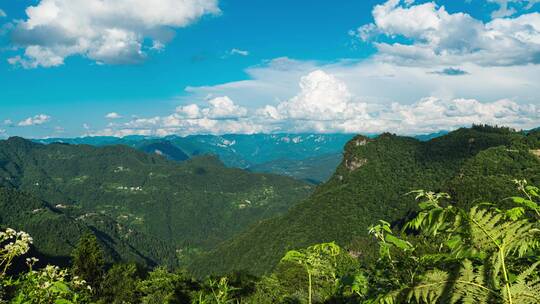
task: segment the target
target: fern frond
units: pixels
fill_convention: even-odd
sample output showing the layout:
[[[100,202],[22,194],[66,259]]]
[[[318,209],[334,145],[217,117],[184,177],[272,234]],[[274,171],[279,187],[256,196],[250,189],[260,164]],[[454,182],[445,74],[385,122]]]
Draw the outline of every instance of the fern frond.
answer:
[[[435,269],[425,274],[421,282],[417,285],[412,287],[409,293],[408,298],[409,303],[413,299],[419,303],[435,303],[442,295],[444,291],[445,287],[449,280],[450,275],[447,272],[440,270]]]
[[[395,304],[399,303],[398,299],[400,292],[400,290],[396,291],[395,291],[382,295],[378,295],[376,298],[368,300],[363,302],[363,304]]]
[[[474,206],[470,211],[468,217],[470,233],[471,246],[481,252],[486,252],[503,249],[505,250],[505,255],[510,253],[514,254],[517,253],[519,257],[524,256],[530,250],[538,247],[538,237],[540,230],[532,223],[526,220],[510,221],[504,220],[503,214],[491,212],[485,209],[480,209]]]
[[[516,303],[531,304],[535,304],[540,303],[540,279],[532,280],[527,280],[533,275],[537,275],[536,268],[540,265],[540,261],[530,266],[530,267],[518,275],[514,283],[511,288],[512,297]]]
[[[455,282],[450,303],[461,303],[465,304],[482,303],[487,303],[488,297],[495,295],[499,295],[497,291],[487,288],[484,279],[484,267],[480,266],[476,270],[470,260],[464,260],[460,272],[460,276]]]
[[[407,301],[411,303],[412,299],[418,303],[461,303],[465,304],[482,303],[487,303],[489,298],[501,298],[500,291],[486,287],[484,267],[482,266],[475,268],[471,261],[464,260],[457,278],[452,278],[450,274],[444,271],[437,269],[427,272],[419,283],[414,286],[410,287]],[[445,298],[445,290],[451,296],[450,300]]]

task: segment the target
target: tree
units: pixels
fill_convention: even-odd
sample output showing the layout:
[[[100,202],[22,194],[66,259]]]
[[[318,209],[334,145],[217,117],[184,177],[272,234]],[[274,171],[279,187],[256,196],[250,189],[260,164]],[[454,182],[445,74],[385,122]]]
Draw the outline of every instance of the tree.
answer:
[[[141,278],[141,271],[136,264],[131,263],[129,264],[115,264],[105,275],[101,285],[100,292],[102,303],[120,304],[121,303],[139,303],[140,295],[137,288],[140,284]]]
[[[72,273],[86,281],[94,290],[97,290],[103,277],[105,261],[103,256],[103,252],[96,238],[93,234],[88,233],[83,236],[74,250],[72,254]]]

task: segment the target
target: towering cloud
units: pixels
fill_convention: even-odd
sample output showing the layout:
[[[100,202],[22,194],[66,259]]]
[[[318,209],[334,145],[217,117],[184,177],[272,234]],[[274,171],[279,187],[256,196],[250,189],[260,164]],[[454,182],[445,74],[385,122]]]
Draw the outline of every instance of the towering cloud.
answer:
[[[298,94],[275,105],[264,105],[251,111],[234,103],[229,97],[224,96],[208,100],[207,105],[190,104],[178,107],[175,113],[162,117],[140,118],[124,124],[95,133],[101,135],[127,135],[131,134],[152,135],[207,133],[217,134],[234,133],[277,132],[281,131],[294,132],[327,132],[378,133],[388,131],[402,134],[427,133],[442,130],[449,130],[477,123],[500,124],[518,128],[527,128],[536,127],[540,121],[540,107],[533,104],[521,104],[509,99],[500,99],[490,102],[461,98],[445,99],[431,96],[423,98],[411,104],[402,104],[395,102],[386,105],[364,101],[350,92],[346,84],[335,75],[321,70],[315,70],[300,78]]]

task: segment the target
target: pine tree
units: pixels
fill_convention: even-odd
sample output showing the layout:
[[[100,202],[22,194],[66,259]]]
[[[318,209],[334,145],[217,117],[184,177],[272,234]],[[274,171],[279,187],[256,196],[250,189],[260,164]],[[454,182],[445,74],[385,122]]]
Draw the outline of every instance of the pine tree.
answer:
[[[72,269],[73,275],[77,276],[83,279],[95,290],[99,287],[104,273],[104,267],[105,261],[103,256],[103,252],[96,238],[93,234],[88,233],[81,238],[77,246],[72,253]]]

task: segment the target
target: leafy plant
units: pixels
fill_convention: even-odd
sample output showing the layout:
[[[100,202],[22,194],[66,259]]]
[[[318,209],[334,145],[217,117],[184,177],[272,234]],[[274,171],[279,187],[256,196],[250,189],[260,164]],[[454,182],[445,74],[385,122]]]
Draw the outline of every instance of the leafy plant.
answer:
[[[72,255],[72,270],[73,274],[80,277],[93,287],[98,288],[104,274],[104,266],[105,262],[102,250],[96,238],[93,234],[85,234],[80,240]]]
[[[10,303],[15,304],[50,304],[48,303],[61,304],[88,303],[88,293],[91,289],[84,280],[76,277],[70,280],[67,269],[61,269],[56,266],[49,265],[39,271],[31,270],[20,277],[15,285],[17,288],[17,293]]]
[[[443,206],[439,200],[449,198],[448,194],[439,194],[416,190],[417,198],[423,200],[419,205],[421,210],[416,217],[407,223],[404,228],[417,231],[429,241],[441,241],[435,252],[423,253],[418,256],[420,262],[429,265],[432,269],[418,275],[418,279],[411,284],[377,297],[380,302],[398,301],[406,293],[405,299],[419,303],[509,303],[538,303],[540,299],[540,283],[536,268],[540,263],[538,254],[540,230],[539,223],[535,216],[528,216],[523,212],[521,217],[507,216],[509,211],[491,207],[491,204],[482,204],[467,210],[450,205]],[[524,205],[522,199],[512,198],[515,202],[533,211],[536,203],[529,199]],[[536,191],[536,187],[529,187],[527,191]],[[404,251],[410,248],[395,247]]]
[[[308,304],[312,303],[312,276],[322,277],[336,281],[336,275],[335,271],[336,263],[336,257],[340,254],[341,250],[339,246],[332,242],[333,243],[324,243],[311,246],[304,250],[292,250],[286,253],[282,260],[286,262],[292,262],[301,265],[306,271],[308,279]]]

